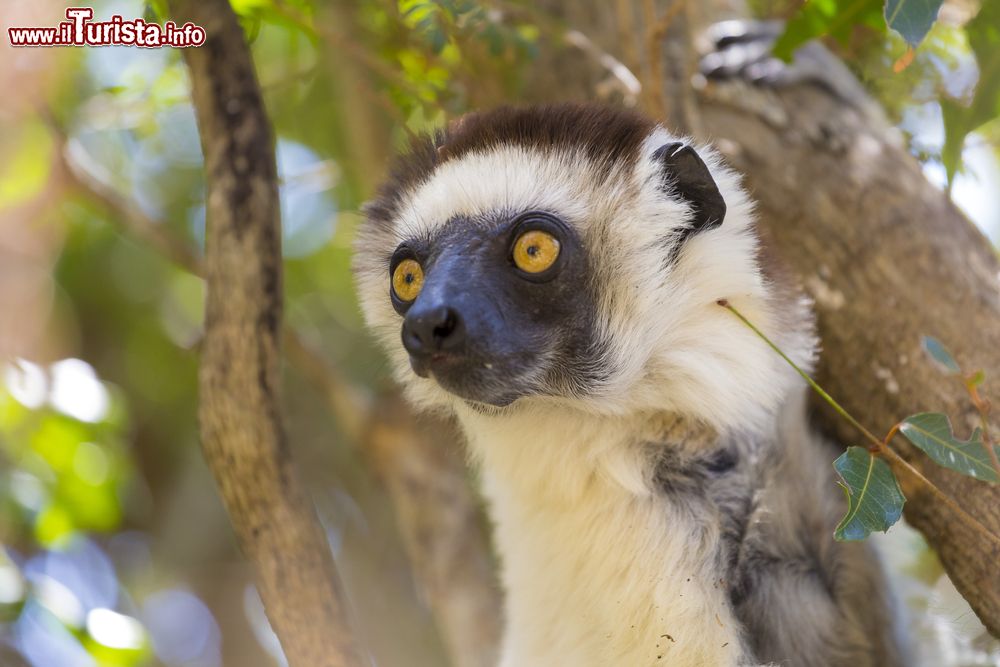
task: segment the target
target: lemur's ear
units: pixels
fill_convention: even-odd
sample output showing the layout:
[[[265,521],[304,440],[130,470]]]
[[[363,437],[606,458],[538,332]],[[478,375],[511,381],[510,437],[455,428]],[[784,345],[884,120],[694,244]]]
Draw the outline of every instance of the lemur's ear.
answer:
[[[690,204],[693,214],[692,227],[686,232],[689,234],[721,226],[726,213],[726,204],[707,166],[691,146],[678,142],[660,146],[653,154],[652,158],[661,164],[665,181],[672,191]]]

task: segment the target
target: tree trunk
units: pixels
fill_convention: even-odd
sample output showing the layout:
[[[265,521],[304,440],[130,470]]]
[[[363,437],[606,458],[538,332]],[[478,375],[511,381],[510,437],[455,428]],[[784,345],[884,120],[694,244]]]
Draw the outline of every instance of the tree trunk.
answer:
[[[255,567],[257,583],[267,614],[292,667],[335,667],[360,665],[363,661],[351,635],[342,591],[328,543],[311,503],[294,471],[280,415],[280,340],[282,309],[282,289],[280,216],[273,140],[250,54],[235,15],[226,0],[176,0],[171,6],[180,22],[190,20],[206,29],[209,38],[202,47],[184,50],[191,74],[194,102],[205,160],[207,186],[206,315],[199,384],[202,445],[241,547]]]
[[[926,409],[950,414],[960,436],[969,433],[977,417],[960,382],[942,375],[922,354],[920,336],[933,335],[949,347],[966,370],[985,370],[988,392],[1000,386],[1000,265],[992,247],[940,190],[928,182],[893,130],[862,109],[874,104],[870,99],[848,102],[815,80],[768,90],[739,81],[709,84],[696,93],[686,81],[682,88],[694,98],[697,122],[681,128],[717,145],[740,172],[757,203],[764,236],[793,271],[815,301],[823,352],[815,378],[868,428],[883,433],[906,416]],[[958,503],[993,535],[976,530],[939,502],[905,470],[894,465],[907,497],[904,516],[928,539],[954,583],[992,634],[1000,635],[1000,488],[941,468],[898,436],[892,443],[901,456]],[[622,42],[645,43],[652,26],[636,21],[637,34],[624,34],[616,17],[643,15],[638,2],[619,1],[619,5],[548,0],[550,10],[613,55],[622,53]],[[544,50],[528,89],[528,97],[538,100],[589,98],[606,73],[561,49]],[[815,402],[818,426],[845,444],[862,444],[859,434],[823,404]],[[717,2],[696,6],[708,14]],[[716,21],[734,16],[719,14],[705,17]]]

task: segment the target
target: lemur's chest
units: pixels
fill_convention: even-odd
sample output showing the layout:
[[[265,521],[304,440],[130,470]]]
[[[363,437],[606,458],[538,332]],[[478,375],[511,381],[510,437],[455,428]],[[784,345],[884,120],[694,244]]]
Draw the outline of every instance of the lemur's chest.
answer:
[[[677,666],[734,665],[741,651],[739,630],[730,610],[723,566],[728,559],[726,529],[719,504],[708,491],[714,460],[691,471],[670,463],[654,482],[654,492],[638,493],[629,487],[629,467],[638,461],[607,460],[585,475],[580,461],[549,461],[544,451],[535,451],[535,466],[511,477],[502,465],[485,466],[484,487],[491,504],[507,597],[507,623],[503,667],[543,665],[668,665]],[[602,457],[600,446],[581,447],[581,455]]]
[[[705,512],[660,498],[642,500],[619,498],[610,493],[581,508],[496,508],[497,536],[503,554],[509,628],[505,650],[509,666],[540,665],[733,665],[739,650],[739,634],[728,603],[727,585],[719,573],[724,556],[719,524]]]

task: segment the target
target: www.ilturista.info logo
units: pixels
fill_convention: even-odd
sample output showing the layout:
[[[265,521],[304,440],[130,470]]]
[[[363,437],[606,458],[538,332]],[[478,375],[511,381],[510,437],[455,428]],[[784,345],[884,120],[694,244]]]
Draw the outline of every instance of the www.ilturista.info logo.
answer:
[[[93,22],[93,9],[86,7],[73,7],[65,10],[67,21],[60,22],[57,27],[33,27],[7,28],[11,46],[91,46],[124,45],[148,48],[201,46],[205,41],[206,33],[203,28],[190,22],[179,27],[171,20],[161,25],[147,22],[140,18],[128,20],[119,15],[113,15],[109,21]]]

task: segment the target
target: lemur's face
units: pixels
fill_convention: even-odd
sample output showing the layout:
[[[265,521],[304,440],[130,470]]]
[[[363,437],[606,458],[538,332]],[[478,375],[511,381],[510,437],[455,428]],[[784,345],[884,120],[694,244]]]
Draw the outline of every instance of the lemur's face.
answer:
[[[466,117],[434,137],[416,143],[368,208],[358,241],[355,268],[365,318],[391,356],[396,375],[417,402],[428,405],[506,406],[521,400],[587,401],[604,409],[622,410],[673,401],[664,391],[674,388],[677,401],[708,407],[716,387],[691,382],[697,375],[721,375],[729,352],[711,337],[728,337],[731,323],[713,302],[761,289],[747,203],[729,171],[709,167],[690,146],[677,142],[649,120],[635,114],[598,107],[562,106],[518,110],[506,109]],[[709,237],[715,238],[716,254],[700,252]],[[725,179],[721,191],[714,177]]]
[[[490,211],[475,215],[454,215],[428,233],[404,240],[396,247],[387,267],[390,285],[386,296],[400,317],[400,334],[413,374],[431,380],[461,399],[500,407],[531,393],[561,394],[581,390],[585,376],[600,358],[589,262],[576,230],[555,212],[530,209],[518,212]]]

